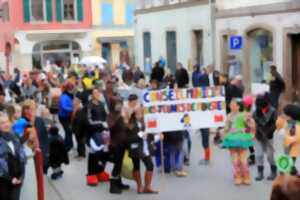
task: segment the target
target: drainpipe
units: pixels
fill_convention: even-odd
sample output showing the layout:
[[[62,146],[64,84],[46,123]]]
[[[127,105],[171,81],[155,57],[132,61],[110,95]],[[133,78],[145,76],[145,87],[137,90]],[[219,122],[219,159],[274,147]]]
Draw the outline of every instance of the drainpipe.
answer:
[[[215,4],[215,0],[209,0],[210,17],[210,22],[211,28],[210,26],[211,38],[212,51],[211,49],[212,57],[212,64],[215,65],[216,63],[216,50],[215,52],[216,46],[216,14],[215,16],[216,11]]]

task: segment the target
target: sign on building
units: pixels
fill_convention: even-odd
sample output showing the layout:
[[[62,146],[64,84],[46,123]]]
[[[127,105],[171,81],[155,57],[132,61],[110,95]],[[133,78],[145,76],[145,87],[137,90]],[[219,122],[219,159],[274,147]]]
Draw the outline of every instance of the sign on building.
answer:
[[[238,50],[243,48],[243,37],[241,36],[230,36],[230,49],[234,50]]]
[[[146,132],[153,133],[158,133],[168,131],[187,130],[194,130],[202,128],[215,128],[224,126],[226,116],[225,91],[224,87],[207,87],[205,88],[172,89],[168,89],[153,91],[144,91],[143,97],[144,115],[145,124],[146,128]]]

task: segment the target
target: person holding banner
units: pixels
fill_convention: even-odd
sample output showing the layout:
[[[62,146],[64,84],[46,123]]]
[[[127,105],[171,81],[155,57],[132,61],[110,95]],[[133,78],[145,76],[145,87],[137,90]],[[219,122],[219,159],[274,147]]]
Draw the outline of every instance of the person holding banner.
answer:
[[[152,155],[154,151],[154,138],[144,132],[145,128],[143,116],[143,109],[139,108],[132,113],[128,122],[127,129],[128,139],[129,151],[129,155],[133,162],[133,176],[136,182],[137,186],[137,193],[140,194],[142,193],[147,194],[156,194],[159,192],[152,190],[152,182],[154,165],[152,159]],[[144,181],[145,185],[143,189],[141,178],[140,171],[140,160],[144,163],[146,170],[144,177]],[[159,141],[159,136],[158,139]]]
[[[228,116],[226,120],[225,130],[224,128],[225,135],[222,146],[228,149],[230,153],[233,169],[233,173],[234,181],[235,185],[242,185],[240,184],[250,185],[251,181],[249,169],[247,159],[247,152],[248,148],[254,145],[254,136],[252,133],[254,129],[255,125],[253,119],[244,113],[241,112],[243,109],[242,99],[233,99],[230,104],[231,113]]]

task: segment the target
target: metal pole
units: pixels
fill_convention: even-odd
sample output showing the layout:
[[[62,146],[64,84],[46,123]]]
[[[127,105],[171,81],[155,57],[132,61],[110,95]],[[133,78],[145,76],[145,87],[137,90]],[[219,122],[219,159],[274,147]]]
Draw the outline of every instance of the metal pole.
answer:
[[[211,49],[212,55],[212,64],[215,65],[216,63],[216,50],[215,52],[216,46],[216,24],[215,7],[215,0],[209,0],[210,17],[211,31],[210,29],[211,33],[211,39],[212,51]]]

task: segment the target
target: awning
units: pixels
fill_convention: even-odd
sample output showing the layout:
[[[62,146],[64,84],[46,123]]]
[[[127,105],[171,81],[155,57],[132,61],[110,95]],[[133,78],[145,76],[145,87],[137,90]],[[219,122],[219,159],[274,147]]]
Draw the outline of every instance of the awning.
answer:
[[[96,39],[98,43],[118,43],[128,41],[133,40],[133,37],[100,37]]]

